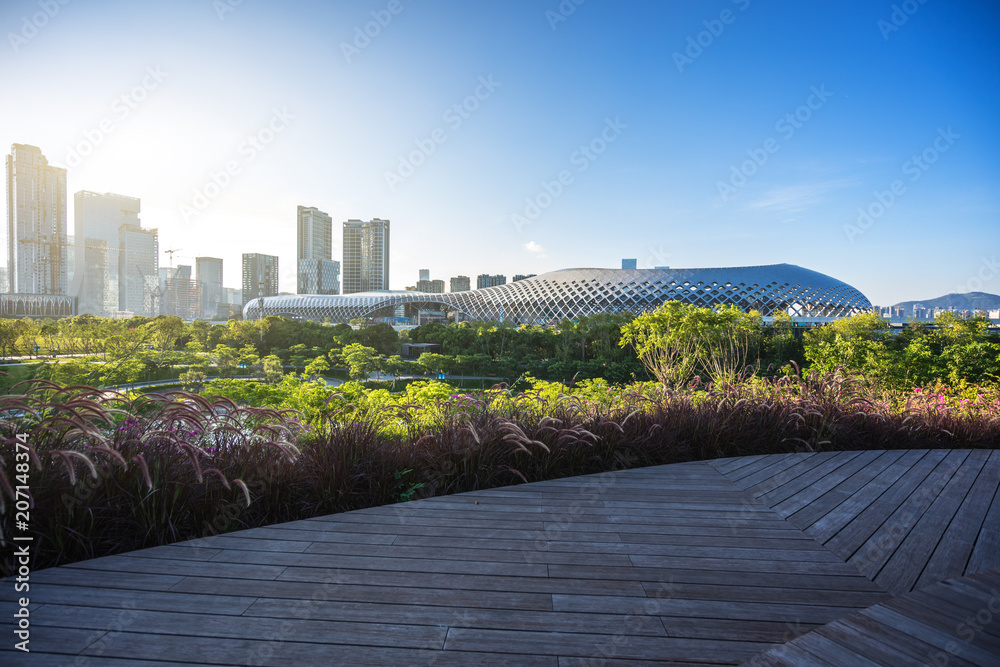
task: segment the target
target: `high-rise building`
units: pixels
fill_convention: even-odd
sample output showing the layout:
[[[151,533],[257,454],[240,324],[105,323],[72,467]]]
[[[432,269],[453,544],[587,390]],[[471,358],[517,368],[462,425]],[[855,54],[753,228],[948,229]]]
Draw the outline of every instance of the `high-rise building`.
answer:
[[[430,281],[430,273],[429,269],[419,269],[419,281]]]
[[[471,287],[471,282],[469,276],[458,276],[450,279],[450,292],[468,291]]]
[[[243,253],[242,258],[242,293],[244,304],[255,298],[279,295],[279,288],[278,257],[259,253]]]
[[[512,282],[515,282],[536,276],[538,274],[517,274],[512,277]]]
[[[332,260],[332,219],[328,214],[313,207],[297,206],[297,294],[339,294],[340,286],[340,263]]]
[[[112,270],[109,260],[108,242],[102,239],[88,239],[86,246],[75,248],[75,276],[71,284],[70,292],[77,297],[77,313],[82,314],[89,314],[105,317],[112,317],[118,310],[117,298],[118,294],[117,277],[118,273],[117,258],[117,239],[115,243],[115,252],[116,262],[113,271],[116,278],[114,286],[115,303],[113,308],[109,309],[107,301]]]
[[[78,297],[79,312],[112,317],[119,307],[119,236],[121,225],[127,224],[139,227],[140,199],[111,193],[102,194],[86,191],[81,191],[74,194],[74,241],[71,245],[73,252],[75,268],[70,293]],[[106,253],[106,272],[102,271],[98,254]]]
[[[224,287],[222,291],[222,299],[217,309],[217,317],[221,316],[229,319],[238,315],[243,307],[242,290],[234,288],[230,288]]]
[[[66,170],[50,166],[38,147],[14,143],[7,158],[8,243],[9,291],[13,293],[68,295],[67,201]]]
[[[298,278],[297,285],[299,294],[310,294],[333,295],[340,294],[340,263],[329,259],[310,258],[310,259],[298,259]]]
[[[120,225],[118,243],[118,295],[119,299],[118,310],[130,312],[135,315],[151,317],[158,314],[159,306],[157,302],[160,295],[158,261],[158,231],[154,229],[145,229],[136,224],[127,224]]]
[[[479,289],[506,284],[506,276],[498,274],[496,275],[481,274],[477,278],[477,289]]]
[[[181,265],[172,269],[168,268],[162,289],[163,314],[177,316],[186,320],[193,320],[198,318],[201,304],[201,291],[197,282],[192,276],[192,267],[188,265]]]
[[[637,259],[633,258],[629,259],[621,259],[621,269],[637,269]]]
[[[376,218],[370,221],[351,219],[343,223],[343,294],[389,290],[389,255],[390,221]]]
[[[440,280],[420,279],[416,285],[416,291],[427,293],[444,293],[444,281]]]
[[[222,258],[204,257],[195,257],[195,278],[201,293],[201,299],[199,317],[203,319],[210,320],[217,316],[220,304],[223,303],[223,262]],[[224,313],[228,316],[228,310]]]

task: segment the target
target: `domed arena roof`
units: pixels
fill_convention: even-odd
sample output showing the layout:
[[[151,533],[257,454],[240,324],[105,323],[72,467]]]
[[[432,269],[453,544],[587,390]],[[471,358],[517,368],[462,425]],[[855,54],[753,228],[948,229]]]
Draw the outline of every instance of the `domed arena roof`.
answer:
[[[560,270],[502,285],[468,291],[439,294],[415,292],[374,292],[343,295],[292,295],[253,299],[244,306],[243,313],[245,320],[270,315],[337,322],[388,314],[401,304],[442,304],[461,313],[466,320],[505,321],[520,324],[544,324],[604,313],[630,312],[636,314],[655,309],[663,303],[674,300],[702,307],[730,304],[744,311],[756,310],[766,317],[783,311],[796,318],[833,318],[847,316],[870,310],[873,306],[862,293],[853,287],[824,274],[790,264],[764,266],[678,269],[610,269],[584,268]]]

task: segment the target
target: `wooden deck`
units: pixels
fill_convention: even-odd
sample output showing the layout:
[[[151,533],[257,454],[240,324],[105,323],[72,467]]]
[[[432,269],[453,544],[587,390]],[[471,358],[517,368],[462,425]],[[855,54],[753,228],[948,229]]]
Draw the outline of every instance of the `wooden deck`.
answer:
[[[31,655],[12,651],[9,608],[16,595],[9,580],[0,589],[6,640],[0,648],[0,665],[275,665],[302,664],[401,665],[538,665],[741,664],[777,647],[803,652],[816,664],[883,664],[876,653],[858,662],[837,662],[862,635],[897,634],[885,614],[911,618],[925,614],[927,602],[910,602],[910,591],[940,597],[942,618],[960,619],[990,607],[982,583],[937,583],[1000,568],[1000,451],[933,450],[786,454],[680,464],[580,477],[430,499],[267,527],[63,566],[31,574]],[[985,648],[974,656],[949,654],[948,665],[983,664],[982,655],[997,657],[994,629],[976,633]],[[962,642],[957,622],[937,620],[938,644],[950,633]]]

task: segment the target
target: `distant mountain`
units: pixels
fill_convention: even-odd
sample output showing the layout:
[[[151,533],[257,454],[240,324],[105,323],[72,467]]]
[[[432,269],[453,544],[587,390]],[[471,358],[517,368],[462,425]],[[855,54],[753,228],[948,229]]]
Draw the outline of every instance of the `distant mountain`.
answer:
[[[898,303],[893,307],[901,307],[911,313],[915,304],[927,308],[955,309],[959,311],[970,310],[995,310],[1000,309],[1000,295],[978,292],[972,292],[964,294],[953,293],[933,299],[918,301],[907,301]]]

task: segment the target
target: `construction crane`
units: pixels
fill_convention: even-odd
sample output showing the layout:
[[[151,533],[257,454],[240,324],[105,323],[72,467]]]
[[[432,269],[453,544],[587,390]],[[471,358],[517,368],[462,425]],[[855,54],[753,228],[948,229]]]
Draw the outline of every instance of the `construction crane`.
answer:
[[[173,276],[172,266],[172,262],[174,253],[178,252],[182,249],[178,248],[176,249],[169,249],[162,252],[169,255],[168,266],[169,271],[168,275]]]

